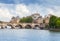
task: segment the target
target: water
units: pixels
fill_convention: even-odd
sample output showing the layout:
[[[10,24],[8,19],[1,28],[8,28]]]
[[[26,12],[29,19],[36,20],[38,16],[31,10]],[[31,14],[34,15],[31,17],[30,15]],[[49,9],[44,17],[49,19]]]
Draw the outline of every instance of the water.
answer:
[[[60,32],[51,32],[47,30],[39,30],[27,29],[0,29],[0,41],[60,41]]]

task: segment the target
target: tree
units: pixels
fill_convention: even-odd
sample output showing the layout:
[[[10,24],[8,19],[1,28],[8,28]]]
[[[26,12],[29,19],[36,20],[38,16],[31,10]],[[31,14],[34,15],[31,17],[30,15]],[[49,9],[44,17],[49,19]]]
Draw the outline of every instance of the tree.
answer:
[[[50,17],[49,24],[50,28],[55,28],[56,24],[56,21],[57,17],[53,15]]]
[[[32,23],[33,20],[31,16],[27,17],[24,17],[20,19],[20,22],[25,23]]]
[[[60,28],[60,18],[57,18],[56,21],[56,28]]]

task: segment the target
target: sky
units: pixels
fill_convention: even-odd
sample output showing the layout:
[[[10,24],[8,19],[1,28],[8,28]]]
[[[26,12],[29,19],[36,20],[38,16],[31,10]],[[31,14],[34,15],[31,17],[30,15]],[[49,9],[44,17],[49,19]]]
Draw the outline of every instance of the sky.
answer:
[[[60,0],[0,0],[0,20],[3,21],[10,21],[11,19],[11,17],[16,16],[14,17],[19,16],[21,18],[27,16],[32,15],[30,14],[38,13],[43,16],[50,14],[52,14],[60,17]]]

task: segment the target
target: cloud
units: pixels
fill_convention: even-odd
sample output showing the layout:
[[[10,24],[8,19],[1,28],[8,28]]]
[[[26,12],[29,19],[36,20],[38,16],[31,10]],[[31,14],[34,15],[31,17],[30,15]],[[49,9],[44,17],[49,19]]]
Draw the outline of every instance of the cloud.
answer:
[[[38,13],[43,16],[48,14],[52,14],[60,17],[60,6],[52,6],[48,7],[50,6],[47,7],[42,5],[36,4],[31,4],[27,5],[23,4],[4,4],[0,3],[0,20],[9,21],[12,16],[18,16],[22,17],[32,15],[30,14]]]
[[[10,17],[8,18],[12,17],[12,14],[10,14],[9,10],[5,8],[5,9],[0,8],[0,16],[3,17],[7,17],[5,18]]]
[[[28,10],[26,5],[22,4],[18,4],[17,6],[16,4],[16,14],[20,15],[21,17],[26,16],[29,12],[29,10]]]
[[[6,8],[0,8],[0,20],[5,21],[11,20],[9,19],[14,15],[9,13],[11,12]]]
[[[0,4],[0,20],[7,19],[10,20],[12,18],[10,17],[17,16],[23,17],[28,15],[29,14],[29,10],[28,10],[26,5],[22,4],[16,4],[18,5],[10,4]],[[7,20],[3,20],[5,21]],[[13,7],[14,7],[14,8],[13,9]]]
[[[60,6],[53,6],[53,8],[47,8],[47,12],[50,14],[60,17]]]
[[[7,21],[9,21],[12,16],[14,16],[12,13],[13,11],[14,10],[10,8],[12,5],[10,5],[10,7],[9,6],[9,4],[4,4],[0,3],[0,20]]]
[[[37,12],[41,14],[40,15],[44,16],[45,15],[50,14],[60,17],[60,6],[52,5],[54,6],[45,6],[37,4],[29,4],[31,5],[27,5],[29,6],[27,7],[32,14]]]

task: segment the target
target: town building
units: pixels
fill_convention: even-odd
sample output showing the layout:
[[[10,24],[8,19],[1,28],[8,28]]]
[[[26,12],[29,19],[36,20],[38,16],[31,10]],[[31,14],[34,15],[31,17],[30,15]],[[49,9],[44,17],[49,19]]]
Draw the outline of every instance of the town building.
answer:
[[[49,24],[50,17],[53,15],[49,14],[44,17],[45,24]]]
[[[37,23],[40,24],[41,29],[42,28],[46,26],[45,25],[43,22],[43,17],[38,13],[33,14],[31,15],[33,19],[33,23]]]
[[[18,15],[17,17],[12,17],[10,23],[19,23],[20,19]]]
[[[31,15],[33,19],[33,23],[43,23],[43,20],[42,15],[41,17],[39,13],[36,13]]]
[[[44,26],[49,25],[49,21],[51,16],[51,14],[46,15],[44,18],[38,13],[35,13],[30,16],[33,18],[33,22],[31,23],[36,23],[40,24],[40,27],[46,27]],[[12,17],[10,23],[19,23],[20,19],[18,15],[17,17]],[[29,17],[28,15],[27,17]]]

